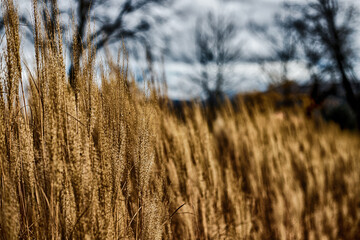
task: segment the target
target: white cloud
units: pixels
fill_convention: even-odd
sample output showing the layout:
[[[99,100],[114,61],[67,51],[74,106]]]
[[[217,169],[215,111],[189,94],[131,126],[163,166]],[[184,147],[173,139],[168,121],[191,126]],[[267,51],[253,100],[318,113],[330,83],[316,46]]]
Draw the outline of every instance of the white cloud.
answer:
[[[248,56],[256,52],[260,54],[269,52],[267,46],[259,39],[255,37],[247,31],[246,26],[249,21],[255,21],[261,23],[269,23],[276,12],[283,11],[280,6],[285,2],[294,2],[297,0],[173,0],[173,5],[153,9],[152,11],[154,18],[148,20],[154,23],[149,35],[153,40],[154,49],[159,51],[157,57],[166,50],[170,51],[165,57],[165,63],[170,95],[176,98],[182,98],[192,96],[198,94],[200,90],[190,84],[186,80],[193,69],[192,65],[186,63],[184,59],[193,57],[195,51],[194,40],[194,28],[197,17],[205,15],[210,10],[227,15],[233,18],[242,29],[239,34],[244,54]],[[234,72],[240,80],[235,90],[243,91],[255,89],[263,89],[266,85],[266,77],[261,71],[258,65],[251,63],[241,63],[236,66]],[[107,16],[111,18],[115,17],[118,9],[125,0],[108,0],[108,6],[99,6],[96,10],[96,14]],[[31,0],[18,0],[20,12],[32,17]],[[33,48],[27,43],[23,43],[23,52],[30,63],[33,55]],[[74,0],[62,0],[58,1],[60,10],[64,10],[74,5]],[[130,25],[136,24],[144,14],[140,13],[127,19],[125,24]],[[294,67],[291,73],[298,79],[304,76],[303,71],[298,67]],[[71,18],[67,17],[61,19],[67,24],[71,24]],[[357,3],[359,7],[358,0],[344,0],[347,2]],[[138,46],[134,48],[139,50],[141,55],[142,49]],[[156,21],[161,18],[166,19],[164,22]],[[147,66],[143,62],[137,66]],[[356,70],[360,73],[360,63]],[[188,86],[187,89],[183,86]]]

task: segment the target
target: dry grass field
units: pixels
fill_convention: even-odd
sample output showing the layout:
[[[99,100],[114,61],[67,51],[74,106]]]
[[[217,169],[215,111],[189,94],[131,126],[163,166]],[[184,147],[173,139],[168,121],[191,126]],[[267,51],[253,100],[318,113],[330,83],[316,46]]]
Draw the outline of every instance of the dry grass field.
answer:
[[[185,107],[183,117],[179,118],[158,95],[159,90],[151,85],[142,91],[129,76],[125,61],[108,60],[101,76],[101,84],[95,81],[94,54],[90,45],[85,51],[80,66],[76,66],[75,86],[71,88],[67,81],[60,30],[50,36],[45,34],[35,8],[35,51],[36,67],[22,70],[20,50],[19,23],[17,13],[11,0],[5,0],[3,6],[6,28],[6,42],[1,52],[0,99],[0,234],[1,240],[24,239],[303,239],[360,239],[360,139],[358,133],[341,131],[336,125],[308,120],[301,109],[275,110],[270,100],[260,100],[250,106],[240,96],[235,107],[228,102],[218,109],[210,125],[204,109],[194,103],[193,107]],[[25,84],[21,79],[25,70],[29,78]]]

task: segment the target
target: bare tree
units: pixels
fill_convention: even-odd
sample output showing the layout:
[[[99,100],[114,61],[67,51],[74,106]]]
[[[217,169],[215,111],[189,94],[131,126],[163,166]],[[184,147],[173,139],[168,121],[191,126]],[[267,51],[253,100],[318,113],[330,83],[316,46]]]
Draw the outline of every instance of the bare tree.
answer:
[[[354,72],[355,51],[354,42],[354,34],[356,30],[358,13],[354,5],[345,5],[344,2],[336,0],[314,0],[302,5],[287,5],[287,9],[291,9],[292,13],[288,20],[289,27],[294,30],[301,41],[305,55],[309,65],[313,69],[317,69],[318,75],[314,74],[314,80],[319,81],[319,74],[323,78],[327,77],[333,79],[338,79],[341,83],[346,95],[346,99],[349,105],[357,116],[358,127],[360,127],[360,100],[358,84],[358,80]]]
[[[260,25],[256,23],[252,22],[249,25],[250,31],[254,33],[265,43],[269,46],[270,52],[269,56],[264,56],[256,57],[256,59],[259,63],[262,69],[268,76],[272,84],[277,85],[282,84],[289,80],[289,66],[291,62],[297,60],[297,40],[295,34],[287,27],[286,18],[279,14],[275,14],[273,22],[264,25]],[[277,65],[281,65],[279,69]]]
[[[56,27],[55,24],[56,14],[67,14],[70,18],[75,17],[75,22],[76,26],[73,26],[74,33],[74,37],[67,45],[71,56],[70,73],[70,83],[74,87],[75,76],[74,72],[80,62],[83,47],[84,50],[88,45],[86,41],[88,39],[86,31],[90,20],[94,22],[97,27],[95,32],[91,34],[89,39],[97,50],[103,48],[106,43],[110,44],[127,38],[136,39],[143,43],[147,44],[147,38],[140,34],[150,29],[150,24],[146,18],[150,13],[150,6],[167,2],[171,0],[121,0],[118,5],[111,8],[116,12],[116,18],[111,18],[105,14],[100,15],[96,14],[96,8],[102,7],[111,4],[108,0],[73,0],[73,4],[66,9],[59,12],[57,8],[57,0],[43,0],[41,1],[33,0],[33,4],[37,5],[49,37],[53,36]],[[32,35],[34,27],[29,16],[23,14],[19,16],[21,24],[26,27],[28,37],[33,40],[34,37]],[[127,26],[125,19],[130,17],[140,11],[142,14],[138,23],[133,26]],[[62,30],[69,30],[69,26],[61,25]],[[3,23],[1,15],[0,18],[0,31],[3,27]],[[73,47],[77,45],[81,47]]]
[[[230,70],[231,66],[239,59],[240,53],[239,43],[235,41],[238,33],[236,24],[228,18],[209,12],[206,18],[199,19],[196,26],[195,34],[196,56],[196,62],[200,67],[200,73],[193,74],[191,77],[192,82],[196,83],[202,90],[209,101],[213,103],[223,98],[226,90],[231,81],[227,78],[227,74]]]

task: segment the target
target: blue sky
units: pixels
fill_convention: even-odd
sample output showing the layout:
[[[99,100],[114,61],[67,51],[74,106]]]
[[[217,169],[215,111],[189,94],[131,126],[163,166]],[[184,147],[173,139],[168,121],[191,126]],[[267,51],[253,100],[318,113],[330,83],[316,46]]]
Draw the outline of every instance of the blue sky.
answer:
[[[194,29],[196,18],[205,14],[208,10],[229,16],[236,21],[239,27],[239,42],[242,45],[243,55],[245,59],[251,56],[258,55],[266,55],[271,51],[263,40],[248,31],[247,25],[251,21],[261,24],[267,24],[271,23],[275,13],[286,14],[281,6],[283,3],[298,2],[302,3],[306,0],[235,0],[180,0],[174,4],[173,9],[180,14],[167,22],[165,27],[162,27],[162,31],[171,36],[170,46],[171,54],[167,58],[166,65],[166,69],[169,85],[169,95],[175,98],[186,98],[196,96],[200,93],[200,89],[187,81],[188,73],[192,72],[194,68],[193,64],[184,61],[184,56],[192,56],[195,51],[194,46]],[[244,61],[235,65],[233,74],[235,83],[232,89],[235,92],[257,90],[264,90],[269,82],[269,78],[257,63]],[[303,65],[292,63],[289,69],[289,77],[294,80],[303,81],[307,79],[307,73]],[[343,0],[347,3],[352,3],[360,6],[360,0]],[[270,70],[276,72],[279,66],[275,66]],[[360,46],[360,34],[358,42]]]
[[[267,54],[269,49],[263,41],[249,32],[246,26],[252,21],[262,24],[268,24],[272,19],[275,13],[281,13],[282,9],[281,4],[285,2],[294,2],[297,0],[177,0],[173,0],[173,4],[151,9],[151,18],[140,12],[126,18],[126,24],[130,26],[136,24],[141,18],[145,18],[152,23],[152,27],[147,36],[152,39],[155,57],[164,56],[165,62],[165,71],[168,84],[170,97],[175,98],[187,98],[199,95],[200,90],[188,80],[189,74],[194,71],[194,66],[190,60],[194,58],[195,48],[194,31],[196,19],[205,15],[209,10],[217,13],[226,15],[234,20],[237,24],[239,28],[238,41],[241,45],[244,59],[255,54],[260,55]],[[267,76],[256,63],[243,61],[235,66],[233,70],[233,74],[235,84],[232,89],[235,93],[237,91],[264,90],[268,82]],[[117,12],[117,8],[124,0],[108,0],[108,6],[100,6],[95,9],[95,13],[102,16],[115,17]],[[138,50],[140,57],[131,56],[130,60],[135,75],[142,75],[142,70],[146,65],[142,56],[143,51],[140,45],[132,45],[129,49]],[[301,80],[306,78],[306,74],[304,68],[300,65],[293,64],[290,69],[290,76],[296,79]],[[31,0],[18,0],[22,13],[31,16]],[[31,49],[30,45],[24,41],[23,46],[23,53],[30,62],[34,53],[26,49]],[[60,10],[64,10],[73,5],[72,0],[58,0]],[[62,21],[66,24],[71,24],[71,17],[62,16]],[[358,4],[360,0],[343,0],[346,2]],[[159,76],[161,67],[158,61],[155,66],[159,71]]]

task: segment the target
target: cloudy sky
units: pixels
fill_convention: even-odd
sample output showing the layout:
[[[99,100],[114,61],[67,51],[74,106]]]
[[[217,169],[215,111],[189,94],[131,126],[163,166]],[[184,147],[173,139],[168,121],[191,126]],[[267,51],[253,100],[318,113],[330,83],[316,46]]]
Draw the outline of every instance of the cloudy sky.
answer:
[[[168,34],[172,36],[170,44],[171,54],[167,59],[166,71],[169,82],[169,94],[175,98],[181,98],[198,95],[200,90],[185,80],[193,70],[193,65],[185,60],[194,56],[195,48],[194,30],[197,18],[204,16],[209,11],[228,16],[234,20],[238,26],[239,30],[238,42],[241,44],[242,54],[244,58],[249,57],[254,54],[269,51],[263,45],[260,39],[249,33],[247,26],[251,20],[260,24],[265,24],[272,20],[274,13],[281,11],[282,0],[230,0],[226,1],[214,0],[181,0],[175,4],[174,8],[178,14],[167,23],[167,28]],[[246,91],[256,89],[262,90],[266,87],[265,83],[266,79],[258,64],[246,61],[236,65],[233,70],[235,78],[234,91]]]
[[[269,48],[264,41],[250,32],[247,27],[250,22],[255,22],[261,24],[269,24],[272,20],[275,13],[282,13],[281,5],[286,2],[294,2],[297,0],[172,0],[173,4],[160,7],[152,8],[150,16],[141,12],[129,16],[126,20],[126,24],[130,26],[135,24],[143,18],[152,23],[152,27],[148,35],[152,40],[155,57],[159,60],[162,55],[165,60],[165,71],[168,84],[170,97],[175,98],[187,98],[196,96],[200,93],[200,89],[195,86],[188,80],[189,76],[194,70],[193,62],[195,50],[195,25],[198,18],[204,16],[210,11],[220,14],[225,15],[234,20],[239,28],[239,32],[237,41],[241,44],[242,54],[244,60],[233,68],[233,75],[236,82],[233,87],[233,91],[238,91],[261,90],[265,89],[268,80],[266,75],[257,64],[246,60],[252,56],[269,53]],[[115,17],[118,9],[124,1],[122,0],[106,0],[107,4],[99,6],[95,8],[95,14],[111,18]],[[133,49],[138,50],[140,57],[132,56],[131,62],[135,76],[142,76],[142,69],[145,65],[140,53],[144,52],[140,46],[134,44]],[[296,79],[302,79],[306,78],[303,67],[294,64],[290,69],[290,76]],[[18,0],[22,12],[31,16],[31,0]],[[65,10],[74,5],[73,0],[58,0],[60,10]],[[32,59],[32,52],[26,50],[29,45],[24,44],[24,54],[28,59]],[[65,24],[71,24],[71,16],[63,15],[62,20]],[[360,0],[343,0],[346,2],[351,2],[360,6]],[[156,66],[159,71],[163,67],[157,62]]]

